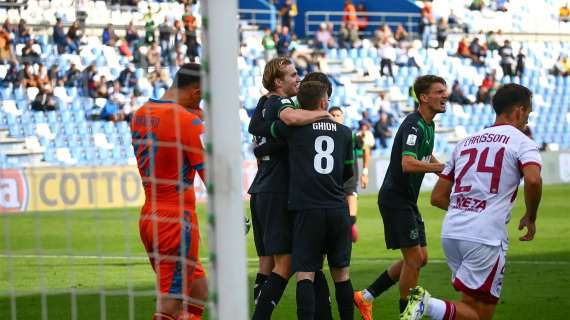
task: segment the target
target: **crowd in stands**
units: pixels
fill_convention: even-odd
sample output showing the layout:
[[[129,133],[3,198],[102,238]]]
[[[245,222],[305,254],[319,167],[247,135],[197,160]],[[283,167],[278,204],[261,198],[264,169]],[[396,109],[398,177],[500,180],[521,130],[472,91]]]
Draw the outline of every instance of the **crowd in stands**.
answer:
[[[48,111],[57,109],[59,99],[53,94],[56,87],[75,88],[79,95],[96,99],[104,99],[104,103],[101,107],[99,118],[112,121],[127,120],[136,107],[133,103],[142,93],[139,84],[141,75],[137,75],[135,71],[139,67],[146,71],[146,78],[155,93],[168,87],[171,80],[169,68],[175,68],[186,61],[194,61],[199,54],[196,19],[190,13],[185,13],[177,19],[171,20],[168,15],[160,25],[154,26],[154,13],[149,6],[145,19],[144,35],[141,35],[132,21],[123,35],[116,31],[111,23],[105,26],[101,32],[100,40],[102,45],[113,48],[125,63],[124,69],[114,78],[109,78],[98,72],[98,62],[94,61],[83,66],[72,62],[64,70],[54,63],[47,69],[45,58],[42,60],[42,53],[49,55],[79,55],[82,50],[86,50],[87,44],[81,24],[77,20],[66,28],[62,19],[58,17],[50,35],[50,40],[44,43],[32,33],[25,20],[21,19],[17,25],[13,25],[9,19],[5,20],[0,29],[0,64],[5,64],[9,66],[4,78],[0,80],[0,87],[10,88],[14,91],[21,88],[36,95],[31,100],[31,109],[36,110]]]

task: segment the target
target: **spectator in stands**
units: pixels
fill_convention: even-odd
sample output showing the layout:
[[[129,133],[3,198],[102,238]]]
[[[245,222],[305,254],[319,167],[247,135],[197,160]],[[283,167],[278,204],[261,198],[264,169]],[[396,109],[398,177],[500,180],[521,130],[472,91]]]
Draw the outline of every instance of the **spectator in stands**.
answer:
[[[392,43],[396,41],[393,36],[391,28],[386,24],[382,24],[375,32],[375,45],[378,47],[383,43],[386,38],[389,42]]]
[[[378,139],[380,143],[381,149],[388,149],[387,140],[388,138],[392,137],[393,133],[390,129],[392,120],[390,114],[381,110],[379,112],[379,119],[374,125],[374,138]]]
[[[57,105],[57,101],[53,93],[53,90],[49,84],[39,87],[39,91],[35,98],[31,104],[31,109],[35,111],[52,111],[56,110]]]
[[[405,28],[404,28],[403,24],[399,23],[397,26],[396,32],[395,32],[394,36],[394,40],[399,43],[402,44],[407,42],[411,39],[409,39],[409,35]]]
[[[132,115],[140,106],[137,101],[137,98],[135,94],[131,94],[129,100],[123,107],[121,111],[122,111],[123,117],[126,121],[130,122],[132,117]]]
[[[559,75],[565,77],[569,75],[570,75],[570,62],[567,56],[563,56],[561,55],[559,59],[554,66],[553,71],[552,73],[557,76]]]
[[[73,23],[68,30],[67,34],[67,38],[68,42],[67,42],[69,50],[71,53],[78,52],[82,35],[81,25],[79,21],[77,20],[73,22]]]
[[[372,119],[371,121],[369,114],[367,110],[363,110],[361,114],[361,118],[360,123],[366,122],[371,128],[372,123]]]
[[[451,103],[455,103],[461,105],[472,104],[473,102],[468,98],[467,98],[462,89],[458,81],[456,79],[453,84],[451,92],[449,98],[449,102]]]
[[[159,88],[162,88],[167,89],[169,86],[169,78],[170,78],[166,69],[162,68],[160,64],[158,63],[154,65],[154,69],[147,75],[149,81],[152,85],[155,90]]]
[[[461,17],[457,16],[454,10],[450,10],[450,12],[448,18],[448,24],[451,29],[455,31],[461,31],[466,34],[470,33],[470,29],[468,24],[462,22]]]
[[[292,23],[293,19],[297,14],[297,10],[296,5],[292,3],[294,2],[291,0],[285,0],[283,4],[279,9],[279,15],[281,18],[281,25],[284,27],[288,27],[286,28],[291,29],[293,25]]]
[[[371,122],[362,120],[359,123],[359,129],[356,134],[358,137],[362,137],[363,144],[371,149],[374,149],[376,144],[375,140],[374,135],[371,131]]]
[[[433,32],[434,34],[435,17],[434,19],[432,4],[426,0],[423,0],[423,6],[421,10],[421,14],[420,25],[419,29],[422,36],[422,43],[423,47],[427,49],[429,47],[432,37]]]
[[[457,56],[465,58],[469,58],[472,59],[472,56],[469,50],[469,46],[468,41],[466,37],[462,37],[458,44],[457,55]]]
[[[58,64],[53,64],[48,71],[47,75],[49,80],[49,83],[51,86],[53,88],[64,85],[64,77],[61,75]]]
[[[81,72],[74,63],[71,63],[70,67],[65,74],[64,79],[64,86],[67,87],[80,87],[81,85]]]
[[[149,45],[155,42],[156,41],[155,30],[155,24],[153,19],[149,19],[145,20],[145,27],[144,25],[145,32],[144,41],[145,39],[145,44]]]
[[[484,0],[473,0],[469,6],[469,9],[473,11],[482,11],[483,7],[484,9],[485,4]]]
[[[375,108],[379,113],[382,112],[391,113],[392,111],[391,105],[390,101],[387,96],[386,91],[382,90],[383,91],[380,91],[377,98],[375,102]]]
[[[184,44],[185,42],[185,31],[184,26],[181,20],[175,20],[174,25],[174,47],[175,47],[180,44]]]
[[[57,47],[58,53],[61,54],[67,52],[67,38],[61,18],[56,18],[56,23],[53,28],[53,32],[52,36],[53,42]]]
[[[187,23],[185,27],[185,38],[187,50],[187,55],[190,60],[190,62],[194,62],[199,53],[199,49],[198,36],[196,29],[196,25],[192,23]]]
[[[4,78],[3,79],[0,83],[0,86],[6,88],[10,86],[11,84],[12,88],[14,88],[19,87],[21,82],[21,74],[18,69],[18,65],[16,61],[10,61],[9,63],[9,67]]]
[[[127,41],[129,48],[133,51],[136,49],[135,46],[139,39],[139,35],[137,31],[133,21],[130,21],[127,27],[126,33],[125,36],[125,40]]]
[[[32,39],[31,36],[31,32],[29,27],[24,19],[20,19],[17,29],[17,43],[26,43],[30,40]]]
[[[562,22],[570,22],[570,10],[568,2],[565,5],[560,8],[559,13],[559,20]]]
[[[277,51],[278,56],[287,56],[289,53],[289,47],[291,40],[291,36],[289,28],[286,26],[282,26],[281,31],[281,32],[278,37],[278,40],[276,45]]]
[[[114,82],[113,80],[112,86],[109,91],[108,100],[112,103],[113,103],[120,109],[122,109],[124,105],[128,103],[128,99],[127,95],[124,94],[120,84],[119,81],[115,80]]]
[[[26,42],[24,47],[22,48],[21,53],[21,61],[24,63],[35,64],[39,64],[40,62],[40,54],[34,50],[33,45],[33,41],[30,37]]]
[[[508,76],[511,81],[513,80],[514,72],[513,64],[515,63],[515,59],[514,52],[509,40],[505,40],[504,44],[499,50],[499,54],[501,58],[500,65],[503,71],[503,78]]]
[[[315,37],[315,42],[316,46],[315,47],[320,50],[325,50],[334,46],[331,45],[334,41],[333,35],[329,32],[327,28],[327,24],[324,22],[320,24],[320,29],[316,32]]]
[[[393,74],[392,66],[396,58],[396,50],[386,37],[378,50],[381,61],[380,62],[380,74],[383,78],[385,74],[384,69],[386,66],[388,69],[388,74],[393,80],[395,83],[395,78]]]
[[[262,38],[262,45],[264,49],[264,55],[265,61],[269,61],[275,57],[277,53],[276,48],[276,44],[274,36],[270,28],[265,28],[263,37]]]
[[[517,60],[516,66],[515,75],[521,78],[524,75],[525,71],[525,62],[526,56],[525,56],[523,48],[521,47],[516,57],[516,62]]]
[[[165,16],[163,23],[159,25],[159,38],[161,51],[162,59],[166,64],[170,64],[170,59],[172,52],[173,44],[173,40],[174,28],[171,24],[168,17]]]
[[[157,43],[152,43],[152,45],[148,49],[146,58],[149,66],[153,66],[161,63],[161,49],[158,45]]]
[[[19,77],[22,78],[21,83],[24,88],[34,87],[38,87],[39,85],[38,78],[36,74],[34,73],[32,65],[26,62],[24,62],[24,66]]]
[[[124,120],[123,114],[121,113],[118,105],[110,100],[107,100],[101,111],[99,115],[99,119],[102,120],[115,122]]]
[[[448,34],[448,30],[449,28],[446,17],[441,17],[438,19],[437,26],[437,32],[436,37],[438,44],[438,48],[444,49],[445,44]]]
[[[366,16],[367,10],[364,2],[363,1],[359,3],[358,3],[356,7],[357,17],[357,24],[359,31],[365,31],[368,26],[368,23],[369,19],[367,14]]]
[[[5,64],[15,59],[13,52],[11,42],[11,36],[9,32],[3,28],[1,29],[0,30],[0,64]]]
[[[469,46],[469,51],[474,64],[477,65],[483,65],[484,63],[484,59],[486,55],[486,48],[482,45],[481,44],[478,37],[475,37],[472,41]]]
[[[97,68],[95,63],[93,61],[88,67],[83,70],[82,75],[83,89],[84,95],[86,95],[93,98],[97,98],[97,86],[98,84],[96,80],[97,72]]]
[[[38,66],[37,79],[38,83],[38,87],[43,87],[47,85],[50,85],[51,87],[50,80],[48,74],[48,70],[46,66],[42,63],[41,62]]]
[[[495,7],[496,11],[505,12],[509,11],[508,10],[508,0],[495,0]]]
[[[354,48],[360,46],[360,39],[356,22],[350,21],[342,26],[339,33],[339,38],[338,42],[340,48]]]
[[[107,79],[104,75],[101,75],[98,81],[96,81],[96,94],[98,98],[104,98],[108,99],[111,91],[110,88],[112,87],[113,83],[112,81],[108,80]]]
[[[345,3],[343,11],[344,11],[343,21],[344,23],[342,24],[346,25],[349,22],[355,22],[357,21],[356,8],[354,5],[352,0],[346,0]]]
[[[116,46],[121,56],[123,56],[129,59],[133,58],[133,54],[129,46],[128,45],[127,41],[121,38],[117,41],[117,42]]]
[[[493,93],[494,95],[495,89],[495,77],[492,73],[488,73],[483,80],[477,92],[476,99],[477,99],[476,103],[481,103],[490,104]]]
[[[130,63],[125,69],[121,71],[119,75],[118,80],[122,88],[128,89],[128,90],[136,88],[138,81],[138,80],[135,73],[135,68],[134,64]]]
[[[116,40],[118,40],[118,37],[114,30],[113,26],[110,22],[103,30],[102,37],[102,44],[110,46],[114,46]]]

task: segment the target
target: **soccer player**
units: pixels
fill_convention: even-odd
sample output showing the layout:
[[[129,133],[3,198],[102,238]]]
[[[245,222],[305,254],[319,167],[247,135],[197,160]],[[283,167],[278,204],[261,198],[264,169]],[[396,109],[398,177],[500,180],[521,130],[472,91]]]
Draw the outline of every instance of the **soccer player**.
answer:
[[[315,293],[313,285],[315,273],[322,269],[323,257],[326,254],[334,283],[340,319],[353,319],[354,306],[352,300],[352,286],[349,276],[349,268],[351,248],[350,223],[343,185],[353,174],[353,162],[352,133],[350,129],[327,118],[305,126],[295,127],[286,126],[283,122],[276,122],[274,135],[286,138],[289,149],[290,179],[289,186],[289,208],[293,213],[294,218],[293,239],[293,271],[297,273],[297,319],[315,319]],[[317,81],[307,81],[300,86],[298,100],[302,108],[309,110],[327,110],[328,106],[327,86]]]
[[[287,208],[288,196],[289,166],[286,148],[282,148],[277,152],[262,157],[259,162],[258,171],[248,192],[251,194],[250,206],[252,211],[252,222],[257,253],[260,258],[259,263],[259,271],[256,278],[254,290],[254,297],[257,301],[253,317],[255,319],[269,319],[273,310],[278,303],[284,291],[291,273],[292,218]],[[274,58],[266,64],[263,77],[263,85],[270,93],[258,104],[250,123],[249,132],[257,136],[257,143],[261,145],[277,140],[270,135],[272,124],[279,119],[290,125],[302,125],[328,116],[327,111],[319,111],[297,110],[291,98],[297,94],[299,82],[299,77],[295,68],[291,61],[285,58]]]
[[[524,194],[526,211],[519,223],[519,231],[526,227],[527,231],[519,240],[532,241],[536,231],[535,223],[542,192],[541,161],[537,144],[522,132],[532,111],[532,92],[525,87],[517,84],[506,84],[497,91],[492,101],[496,116],[495,124],[466,138],[457,144],[451,157],[432,192],[431,204],[447,211],[442,228],[442,244],[448,265],[451,270],[454,288],[462,293],[461,300],[453,302],[432,298],[426,290],[420,287],[411,290],[409,304],[402,319],[419,319],[425,314],[434,319],[476,319],[486,320],[492,318],[501,292],[505,268],[505,256],[508,246],[507,224],[511,217],[511,212],[521,178],[524,178]]]
[[[357,160],[358,156],[362,156],[363,162],[363,169],[360,178],[360,185],[362,188],[366,188],[368,181],[368,166],[370,155],[370,149],[363,141],[363,137],[357,136],[355,133],[352,134],[355,157],[354,170],[354,176],[344,183],[344,188],[349,209],[350,219],[352,226],[352,241],[355,242],[358,240],[358,234],[356,226],[358,204],[357,202],[358,168],[358,162]],[[329,112],[337,122],[343,124],[344,120],[344,115],[342,109],[339,107],[334,106],[329,109]]]
[[[424,175],[429,172],[438,173],[443,170],[444,164],[440,163],[432,154],[434,143],[434,125],[433,120],[436,114],[445,112],[448,94],[445,80],[440,77],[432,75],[426,75],[416,78],[414,85],[414,90],[419,102],[419,109],[406,117],[397,131],[391,153],[391,158],[385,178],[379,192],[378,203],[384,226],[386,245],[388,249],[399,249],[402,254],[402,259],[392,264],[367,288],[354,294],[354,300],[364,320],[372,319],[372,303],[375,298],[399,281],[400,296],[399,305],[400,314],[406,308],[409,289],[416,286],[421,268],[427,263],[427,247],[424,223],[417,206],[417,201]]]
[[[201,99],[200,78],[200,64],[184,64],[177,73],[171,86],[159,100],[152,99],[137,110],[131,122],[131,129],[135,154],[145,193],[145,202],[141,210],[139,225],[141,239],[149,256],[150,262],[155,272],[159,294],[156,311],[152,320],[174,320],[181,315],[183,308],[195,319],[199,319],[208,293],[204,270],[198,258],[199,234],[198,222],[195,207],[195,195],[193,183],[196,173],[205,181],[203,148],[200,137],[204,130],[200,114],[199,103]]]

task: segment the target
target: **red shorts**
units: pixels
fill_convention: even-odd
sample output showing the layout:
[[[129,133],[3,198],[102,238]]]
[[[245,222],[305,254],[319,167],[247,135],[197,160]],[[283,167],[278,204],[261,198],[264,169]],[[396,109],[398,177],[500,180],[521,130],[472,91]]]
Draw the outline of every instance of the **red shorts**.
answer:
[[[161,293],[179,296],[180,300],[184,296],[189,296],[192,280],[197,278],[204,277],[205,273],[198,257],[199,237],[200,239],[197,217],[195,213],[190,211],[183,211],[183,217],[180,216],[180,211],[171,209],[157,209],[155,213],[142,212],[139,224],[140,236],[149,257],[150,262],[156,274],[158,287]]]

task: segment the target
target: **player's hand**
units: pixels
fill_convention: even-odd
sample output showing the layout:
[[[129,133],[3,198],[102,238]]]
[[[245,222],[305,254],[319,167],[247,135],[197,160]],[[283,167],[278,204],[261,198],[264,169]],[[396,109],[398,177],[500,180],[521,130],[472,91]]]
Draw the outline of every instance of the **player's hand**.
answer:
[[[527,214],[521,218],[518,229],[521,230],[526,227],[527,229],[527,233],[519,238],[520,241],[529,241],[533,240],[536,231],[536,227],[534,222],[531,222]]]
[[[363,175],[365,174],[361,175],[360,184],[361,188],[366,189],[368,184],[368,175]]]

